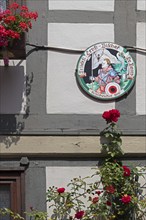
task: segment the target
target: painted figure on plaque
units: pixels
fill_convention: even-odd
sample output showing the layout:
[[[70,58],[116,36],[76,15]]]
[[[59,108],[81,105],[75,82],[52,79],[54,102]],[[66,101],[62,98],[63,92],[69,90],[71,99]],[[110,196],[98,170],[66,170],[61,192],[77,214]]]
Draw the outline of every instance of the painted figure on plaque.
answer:
[[[96,91],[96,92],[101,94],[101,93],[105,92],[105,88],[108,83],[115,82],[119,84],[120,84],[120,78],[118,74],[118,72],[116,72],[113,68],[109,59],[107,58],[105,58],[102,62],[102,68],[98,70],[98,75],[99,76],[95,77],[95,81],[98,82],[99,86],[99,87]]]
[[[132,87],[135,79],[135,66],[133,60],[128,51],[122,47],[118,45],[111,43],[103,43],[94,45],[87,49],[82,56],[78,64],[78,78],[80,84],[86,92],[96,98],[107,99],[117,98],[123,95],[128,90]]]

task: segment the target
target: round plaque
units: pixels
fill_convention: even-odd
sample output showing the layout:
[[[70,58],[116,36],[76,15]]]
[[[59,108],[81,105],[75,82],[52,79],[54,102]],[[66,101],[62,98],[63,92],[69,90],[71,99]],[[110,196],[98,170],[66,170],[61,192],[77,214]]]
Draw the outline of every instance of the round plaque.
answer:
[[[113,43],[102,42],[102,43],[95,44],[85,50],[78,61],[76,75],[77,75],[77,79],[79,83],[83,90],[91,96],[99,99],[106,100],[110,100],[118,98],[122,96],[130,90],[133,85],[135,81],[136,75],[136,71],[135,64],[132,58],[127,50],[121,46]]]

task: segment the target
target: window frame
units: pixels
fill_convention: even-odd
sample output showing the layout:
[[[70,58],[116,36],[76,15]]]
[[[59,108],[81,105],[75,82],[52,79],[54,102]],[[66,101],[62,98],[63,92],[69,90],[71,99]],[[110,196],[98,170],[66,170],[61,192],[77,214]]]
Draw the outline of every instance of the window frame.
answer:
[[[0,169],[0,185],[9,185],[10,187],[10,209],[14,212],[18,213],[23,216],[23,213],[25,209],[24,202],[25,193],[24,190],[24,171],[22,170],[3,170]]]

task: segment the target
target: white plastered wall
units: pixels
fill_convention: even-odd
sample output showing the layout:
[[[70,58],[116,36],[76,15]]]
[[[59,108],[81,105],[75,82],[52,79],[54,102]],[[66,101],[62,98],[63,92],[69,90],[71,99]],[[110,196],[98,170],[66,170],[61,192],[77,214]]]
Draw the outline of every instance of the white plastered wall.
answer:
[[[71,187],[66,185],[71,182],[72,179],[81,177],[82,178],[93,175],[96,171],[90,167],[84,166],[69,167],[65,166],[57,167],[46,167],[46,191],[51,186],[56,186],[57,188],[64,187],[66,191],[66,192],[71,190]],[[100,181],[100,177],[98,176],[96,176],[91,179],[86,180],[87,183],[91,183],[93,181]],[[48,208],[48,214],[51,216],[52,211],[53,210]],[[87,203],[86,198],[85,201],[83,197],[82,196],[82,201],[84,201],[86,205]],[[99,191],[102,187],[100,184]],[[92,167],[92,168],[96,168],[94,167],[96,166]],[[48,203],[47,208],[49,205]],[[82,193],[82,191],[79,192]],[[73,212],[72,214],[74,214]]]
[[[141,53],[137,53],[137,70],[136,87],[136,111],[138,115],[145,115],[146,113],[146,58],[145,54]],[[146,23],[137,23],[137,44],[136,46],[140,48],[146,48]]]
[[[144,0],[137,0],[137,9],[140,10],[146,10],[146,1]]]
[[[49,9],[52,10],[85,10],[102,11],[114,11],[114,0],[93,0],[89,1],[83,0],[49,0]]]
[[[108,109],[114,108],[116,102],[110,102],[102,103],[98,101],[91,99],[83,94],[78,87],[76,82],[75,71],[77,63],[79,59],[80,55],[66,53],[52,52],[48,52],[48,57],[47,80],[47,113],[49,114],[53,113],[54,114],[99,114]],[[48,26],[48,45],[57,47],[75,49],[85,49],[94,44],[100,42],[114,42],[114,24],[79,24],[57,23],[49,23]]]

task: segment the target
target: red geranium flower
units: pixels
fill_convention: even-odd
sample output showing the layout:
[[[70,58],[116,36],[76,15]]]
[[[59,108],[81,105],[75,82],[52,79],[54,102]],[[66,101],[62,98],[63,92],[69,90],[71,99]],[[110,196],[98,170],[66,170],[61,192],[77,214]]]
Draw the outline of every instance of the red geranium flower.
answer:
[[[62,193],[64,193],[65,189],[66,188],[58,188],[57,191],[59,194]]]
[[[110,185],[105,188],[105,189],[107,193],[109,193],[113,194],[115,192],[115,188],[111,185]]]
[[[19,7],[19,3],[18,5],[15,1],[14,3],[12,3],[9,7],[13,9],[18,9]]]
[[[28,11],[23,11],[20,13],[20,17],[21,16],[26,19],[29,19],[30,18],[29,13]]]
[[[4,19],[5,24],[6,23],[8,23],[16,21],[16,17],[12,15],[8,16]]]
[[[131,196],[126,194],[121,198],[121,199],[124,204],[127,204],[131,202]]]
[[[94,204],[98,202],[99,200],[99,198],[98,197],[94,197],[92,200],[92,204],[93,202]]]
[[[6,9],[3,13],[3,15],[10,15],[11,13],[12,12],[8,9]]]
[[[24,22],[20,22],[19,27],[20,27],[24,30],[28,29],[28,25]]]
[[[20,34],[12,30],[7,30],[7,33],[11,38],[16,39],[20,38]]]
[[[124,176],[130,176],[131,172],[129,168],[126,166],[122,166],[122,167],[124,171]]]
[[[28,7],[24,5],[22,7],[21,5],[21,10],[24,11],[28,11]]]
[[[83,217],[84,213],[84,211],[79,211],[75,214],[75,218],[80,219]]]
[[[38,17],[38,13],[36,12],[30,12],[29,14],[29,18],[32,19],[36,20]]]

